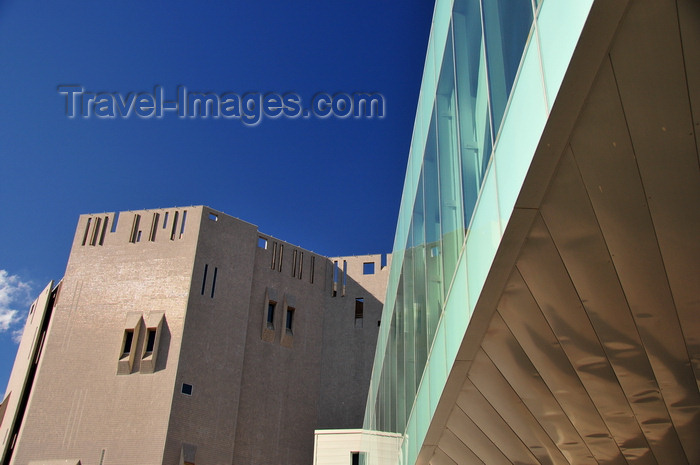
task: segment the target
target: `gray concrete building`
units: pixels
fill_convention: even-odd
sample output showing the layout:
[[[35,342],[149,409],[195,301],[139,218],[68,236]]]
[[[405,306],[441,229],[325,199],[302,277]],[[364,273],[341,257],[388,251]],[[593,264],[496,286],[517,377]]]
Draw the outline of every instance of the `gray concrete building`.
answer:
[[[256,226],[203,206],[80,216],[64,278],[57,284],[50,283],[33,304],[0,412],[0,449],[3,465],[55,464],[110,465],[126,464],[311,464],[315,429],[361,427],[388,275],[388,257],[373,255],[328,258],[259,232]]]

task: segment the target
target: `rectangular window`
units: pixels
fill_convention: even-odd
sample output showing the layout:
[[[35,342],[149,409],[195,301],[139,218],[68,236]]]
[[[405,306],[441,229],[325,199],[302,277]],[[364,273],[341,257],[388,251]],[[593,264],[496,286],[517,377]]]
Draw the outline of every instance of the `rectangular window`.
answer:
[[[125,331],[123,343],[122,353],[122,357],[128,356],[131,352],[132,347],[133,343],[134,329],[129,329]]]
[[[104,244],[104,240],[106,232],[108,225],[109,217],[105,216],[103,225],[99,241],[99,245],[101,246]]]
[[[218,269],[216,266],[214,270],[213,279],[211,293],[210,297],[213,298],[214,298],[216,282],[217,278]]]
[[[165,212],[164,217],[164,219],[162,227],[164,229],[166,229],[169,215],[169,212]]]
[[[310,267],[311,265],[310,276],[310,283],[313,284],[314,280],[314,275],[315,261],[315,257],[313,256],[311,256],[311,262]]]
[[[203,276],[202,286],[201,291],[201,295],[205,295],[204,294],[206,283],[208,268],[208,264],[205,264],[205,266]]]
[[[339,268],[338,267],[338,261],[334,261],[333,268],[333,276],[332,293],[332,297],[336,297],[337,293],[338,281]]]
[[[274,316],[276,304],[277,303],[273,301],[269,301],[268,305],[267,314],[267,327],[271,329],[274,329]]]
[[[186,395],[191,396],[193,391],[193,386],[189,384],[183,382],[181,390],[182,394]]]
[[[173,216],[173,223],[171,229],[171,231],[170,240],[174,240],[176,235],[177,227],[179,212],[176,211]]]
[[[364,263],[363,264],[363,275],[370,275],[375,274],[375,263],[373,262],[366,262]]]
[[[277,251],[277,243],[273,241],[272,252],[271,269],[275,270]]]
[[[292,271],[291,276],[294,277],[296,276],[296,272],[297,262],[298,253],[296,249],[293,252]]]
[[[364,299],[362,298],[356,298],[355,301],[355,327],[362,327],[363,317],[363,313]]]
[[[351,452],[351,458],[352,456],[351,464],[354,465],[360,465],[360,453],[358,452]]]
[[[155,240],[158,227],[160,214],[158,213],[153,213],[152,223],[149,235],[149,241],[153,242]]]
[[[267,239],[263,237],[259,236],[261,237],[258,237],[258,241],[257,244],[258,248],[267,249]]]
[[[214,213],[209,213],[209,219],[215,222],[218,221],[218,215]]]
[[[286,318],[286,330],[290,332],[292,331],[292,330],[295,308],[291,307],[287,307]]]
[[[298,278],[301,279],[302,279],[303,267],[304,257],[304,253],[300,251],[299,268]]]
[[[110,232],[113,233],[117,232],[116,231],[119,217],[119,212],[115,212]]]
[[[90,245],[94,246],[98,243],[97,242],[99,236],[101,223],[102,219],[97,217],[96,222],[93,231],[92,237],[90,243]]]
[[[130,238],[130,242],[132,243],[136,243],[138,238],[140,218],[140,215],[136,214],[134,216]]]
[[[180,227],[180,231],[179,238],[182,238],[184,234],[186,225],[187,215],[187,210],[184,210],[183,212],[181,225]]]
[[[280,272],[282,271],[283,255],[283,246],[284,245],[280,244],[279,249],[279,256],[278,271]]]
[[[92,220],[92,218],[88,218],[88,219],[84,233],[82,244],[84,246],[86,245]]]
[[[155,342],[156,340],[157,328],[147,328],[147,336],[145,352],[144,356],[148,356],[152,354],[154,350]]]

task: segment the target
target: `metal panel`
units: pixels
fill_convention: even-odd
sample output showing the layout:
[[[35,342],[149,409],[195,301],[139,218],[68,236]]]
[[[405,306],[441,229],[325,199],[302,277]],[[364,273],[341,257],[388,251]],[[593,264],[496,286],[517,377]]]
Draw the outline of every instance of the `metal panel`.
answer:
[[[568,464],[568,462],[538,421],[527,408],[493,363],[485,352],[482,350],[478,352],[468,376],[474,385],[508,424],[541,463],[554,464]]]
[[[498,312],[503,318],[534,366],[578,431],[595,458],[602,464],[621,465],[627,464],[618,447],[585,388],[582,384],[570,362],[535,301],[518,271],[514,270],[498,305]]]
[[[493,317],[487,334],[482,343],[482,348],[519,397],[569,462],[575,459],[581,464],[596,464],[590,452],[564,412],[513,335],[507,327],[500,315],[496,313]]]
[[[517,266],[527,285],[591,397],[605,419],[609,429],[626,458],[640,464],[652,464],[656,463],[650,452],[648,443],[643,435],[606,355],[591,324],[546,227],[542,219],[538,217],[535,221],[526,246],[517,262]]]
[[[501,451],[511,462],[526,465],[540,464],[533,454],[515,433],[512,428],[498,413],[494,408],[467,378],[457,400],[456,406],[466,413],[467,415]]]

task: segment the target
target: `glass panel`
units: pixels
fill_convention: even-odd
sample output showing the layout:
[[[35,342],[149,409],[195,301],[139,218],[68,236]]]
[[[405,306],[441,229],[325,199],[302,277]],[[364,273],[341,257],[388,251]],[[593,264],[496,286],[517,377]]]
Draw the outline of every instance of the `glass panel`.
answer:
[[[488,64],[488,71],[490,90],[490,96],[493,120],[492,126],[497,135],[510,93],[533,22],[532,0],[493,0],[483,2],[483,14],[486,43],[486,53]]]
[[[456,0],[453,18],[455,64],[456,68],[456,83],[459,129],[462,184],[464,228],[468,227],[491,153],[492,137],[489,117],[484,44],[481,27],[479,0]]]
[[[440,212],[443,253],[443,275],[445,292],[451,282],[464,237],[460,164],[457,123],[456,102],[452,41],[452,28],[450,28],[443,58],[443,62],[437,91],[438,149],[438,161],[440,181]]]
[[[437,327],[443,299],[442,258],[442,245],[440,219],[440,184],[437,155],[436,116],[437,110],[435,109],[426,145],[423,170],[423,177],[425,202],[425,240],[422,258],[421,269],[416,268],[416,280],[422,279],[423,285],[423,293],[427,292],[427,297],[424,304],[424,323],[425,328],[421,327],[421,332],[416,334],[421,343],[417,342],[417,365],[422,371],[427,359],[427,352]]]

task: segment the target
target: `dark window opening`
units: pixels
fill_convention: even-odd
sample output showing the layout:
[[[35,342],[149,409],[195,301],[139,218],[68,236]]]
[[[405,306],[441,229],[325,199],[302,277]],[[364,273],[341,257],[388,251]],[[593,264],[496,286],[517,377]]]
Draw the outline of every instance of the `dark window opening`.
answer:
[[[169,215],[169,212],[165,212],[164,217],[164,219],[162,227],[164,230],[167,226],[168,219]]]
[[[82,244],[84,246],[86,245],[92,220],[92,218],[88,218],[88,219],[84,233]]]
[[[100,237],[99,241],[99,245],[102,246],[104,244],[104,240],[107,228],[108,228],[108,225],[109,217],[105,217],[104,220],[103,226]]]
[[[171,230],[170,240],[174,240],[176,235],[177,227],[179,212],[176,211],[173,216],[173,222]]]
[[[189,384],[185,383],[182,384],[181,392],[186,395],[191,396],[193,391],[193,386]]]
[[[358,452],[352,452],[352,465],[360,465],[360,453]]]
[[[216,282],[217,278],[218,269],[216,266],[214,270],[213,279],[211,293],[210,297],[213,298],[214,298]]]
[[[152,223],[149,235],[149,241],[153,242],[155,240],[159,222],[160,214],[158,213],[153,213]]]
[[[273,329],[274,327],[274,316],[276,304],[276,302],[271,301],[268,303],[267,316],[267,324],[268,328]]]
[[[363,311],[364,299],[362,298],[356,298],[355,301],[355,319],[362,319],[363,317]]]
[[[140,215],[136,214],[134,216],[130,238],[130,242],[133,243],[137,242],[139,231]]]
[[[295,308],[291,307],[287,307],[286,320],[286,329],[291,332],[292,330],[294,316]]]
[[[375,263],[373,262],[366,262],[364,263],[363,264],[363,275],[370,275],[375,274]]]
[[[201,291],[201,295],[205,295],[204,294],[206,283],[208,268],[208,264],[205,264],[202,286]]]
[[[148,328],[147,333],[147,338],[145,354],[147,356],[153,354],[156,338],[157,328]]]
[[[179,237],[182,238],[184,234],[186,225],[187,215],[187,210],[184,210],[183,213],[182,220],[181,224]]]
[[[124,338],[123,348],[122,353],[122,357],[127,356],[131,353],[132,346],[133,342],[133,337],[134,333],[133,329],[128,329],[130,330],[126,330]]]
[[[293,254],[292,265],[292,269],[291,276],[294,277],[296,276],[297,261],[298,255],[298,251],[294,249]]]
[[[279,249],[279,258],[278,271],[280,272],[282,271],[283,255],[283,246],[284,245],[280,244]]]
[[[277,251],[277,243],[273,241],[272,252],[271,269],[275,270]]]
[[[299,268],[298,278],[301,279],[302,279],[303,267],[304,257],[304,253],[300,251]]]
[[[92,237],[90,243],[90,245],[94,246],[98,243],[97,242],[99,236],[102,219],[97,217],[96,222],[93,231]]]
[[[314,280],[315,259],[315,257],[313,256],[311,256],[311,261],[310,268],[311,266],[310,275],[310,283],[313,284]]]

